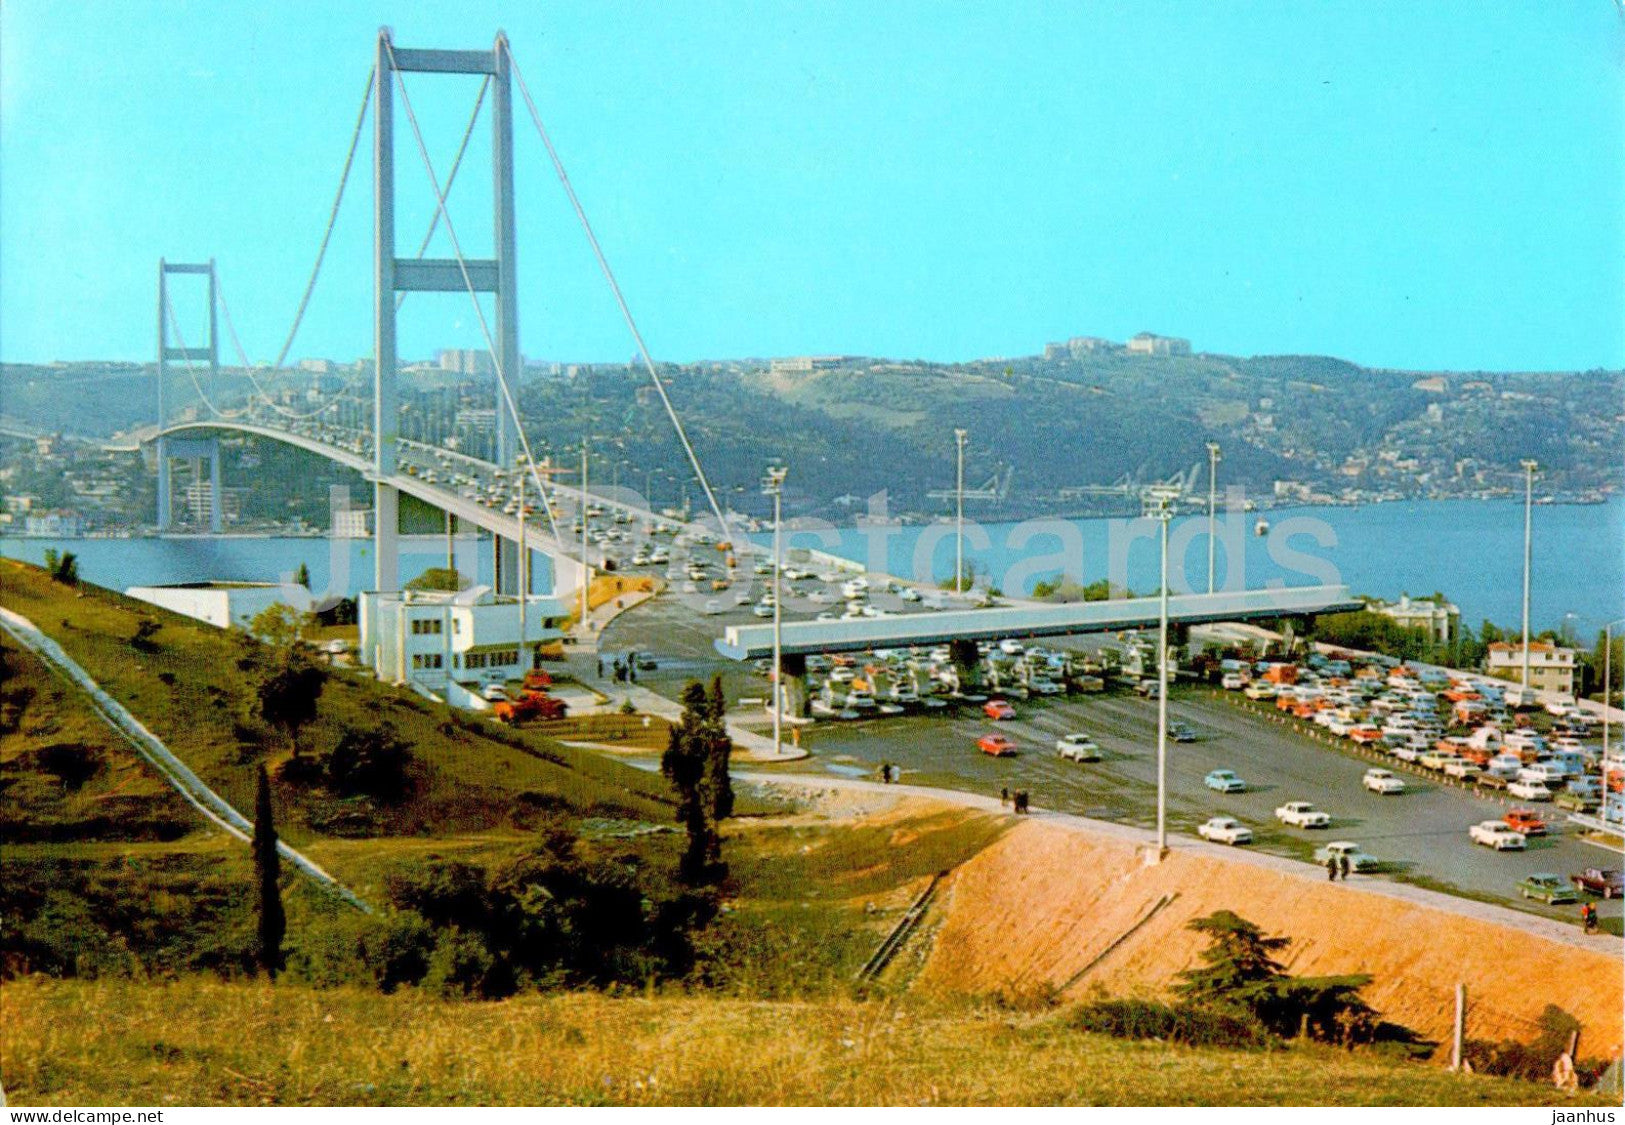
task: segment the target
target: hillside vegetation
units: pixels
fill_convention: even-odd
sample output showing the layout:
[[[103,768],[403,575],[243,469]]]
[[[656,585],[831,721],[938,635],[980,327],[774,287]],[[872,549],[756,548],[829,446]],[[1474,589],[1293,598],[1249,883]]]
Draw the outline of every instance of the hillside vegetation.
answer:
[[[164,983],[22,981],[5,985],[7,1020],[0,1061],[13,1105],[69,1104],[868,1105],[1604,1105],[1602,1098],[1325,1048],[1301,1046],[1259,1053],[1127,1041],[1076,1031],[1067,1013],[1029,1013],[984,1006],[872,1001],[767,1002],[700,997],[527,996],[492,1004],[451,1003],[414,992],[384,997],[364,992],[192,981]]]

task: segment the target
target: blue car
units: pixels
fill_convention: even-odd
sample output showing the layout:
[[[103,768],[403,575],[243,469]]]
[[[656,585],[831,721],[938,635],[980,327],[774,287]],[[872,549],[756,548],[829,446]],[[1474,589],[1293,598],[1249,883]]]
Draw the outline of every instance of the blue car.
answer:
[[[1219,769],[1208,773],[1204,779],[1204,784],[1209,788],[1224,793],[1243,792],[1246,788],[1246,783],[1231,770]]]

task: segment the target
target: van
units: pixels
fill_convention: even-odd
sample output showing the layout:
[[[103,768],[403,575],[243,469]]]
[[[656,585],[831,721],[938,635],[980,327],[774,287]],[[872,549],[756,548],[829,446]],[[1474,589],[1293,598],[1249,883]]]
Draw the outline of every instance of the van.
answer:
[[[1561,765],[1549,759],[1542,759],[1519,769],[1517,776],[1519,781],[1538,782],[1553,789],[1560,788],[1565,778],[1565,774]]]

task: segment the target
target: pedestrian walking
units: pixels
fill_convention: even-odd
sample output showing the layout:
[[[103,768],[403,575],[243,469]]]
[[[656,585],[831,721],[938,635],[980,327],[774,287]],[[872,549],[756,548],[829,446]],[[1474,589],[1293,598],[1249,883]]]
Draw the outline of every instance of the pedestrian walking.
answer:
[[[1326,866],[1328,877],[1328,881],[1336,881],[1338,870],[1338,865],[1337,858],[1329,855],[1326,861]]]
[[[1009,788],[1006,786],[1001,789],[1000,797],[1001,807],[1008,807],[1011,802],[1011,793]]]
[[[597,659],[597,678],[601,680],[604,675],[604,663],[602,658],[600,655]]]
[[[1351,861],[1348,855],[1343,855],[1339,861],[1339,868],[1342,880],[1346,882],[1351,870]]]

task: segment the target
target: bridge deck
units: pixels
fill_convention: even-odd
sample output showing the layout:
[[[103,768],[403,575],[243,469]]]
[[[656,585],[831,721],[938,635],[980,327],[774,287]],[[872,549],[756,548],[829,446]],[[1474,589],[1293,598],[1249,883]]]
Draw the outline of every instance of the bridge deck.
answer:
[[[1151,597],[1107,601],[924,613],[836,622],[789,622],[781,624],[781,651],[790,654],[811,654],[939,644],[955,640],[994,640],[1006,637],[1031,638],[1105,632],[1158,625],[1161,599]],[[1169,621],[1183,625],[1230,621],[1268,619],[1358,610],[1364,606],[1342,586],[1313,586],[1208,594],[1175,595],[1169,598]],[[772,625],[729,626],[714,645],[721,654],[737,661],[773,655]]]

